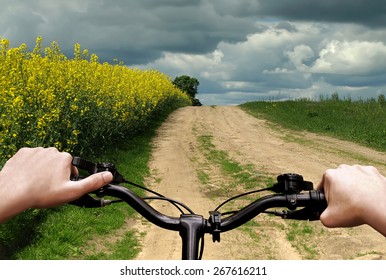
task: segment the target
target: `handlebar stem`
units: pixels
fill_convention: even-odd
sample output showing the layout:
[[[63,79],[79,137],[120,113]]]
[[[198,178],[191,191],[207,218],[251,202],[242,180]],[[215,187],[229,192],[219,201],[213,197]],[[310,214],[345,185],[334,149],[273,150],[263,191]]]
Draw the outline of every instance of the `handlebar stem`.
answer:
[[[200,239],[203,238],[204,229],[205,225],[205,220],[202,216],[198,215],[190,214],[182,214],[180,217],[180,234],[182,241],[182,260],[198,260],[198,255],[199,249],[198,251],[199,243]]]

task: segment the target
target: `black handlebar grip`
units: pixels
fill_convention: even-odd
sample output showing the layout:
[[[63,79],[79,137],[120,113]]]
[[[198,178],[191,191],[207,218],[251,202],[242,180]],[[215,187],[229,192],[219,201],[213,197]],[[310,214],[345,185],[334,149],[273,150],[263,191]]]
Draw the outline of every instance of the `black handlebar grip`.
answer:
[[[323,211],[327,208],[327,200],[326,200],[324,192],[319,190],[313,190],[315,191],[310,191],[311,200],[313,201],[317,201],[315,203],[317,209],[322,212]]]
[[[280,215],[284,219],[307,220],[312,221],[319,220],[320,216],[327,206],[327,202],[325,196],[323,192],[318,190],[310,190],[308,194],[306,193],[301,194],[297,195],[299,199],[304,199],[307,203],[305,207],[299,210],[284,210]]]

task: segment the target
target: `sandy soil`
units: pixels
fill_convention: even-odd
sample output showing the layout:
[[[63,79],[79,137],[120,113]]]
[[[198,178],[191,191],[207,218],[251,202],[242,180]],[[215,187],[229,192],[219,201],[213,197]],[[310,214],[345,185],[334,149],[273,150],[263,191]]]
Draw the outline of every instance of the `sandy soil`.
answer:
[[[147,181],[147,185],[167,196],[184,202],[196,212],[208,218],[208,211],[212,210],[227,197],[208,195],[208,186],[204,186],[198,178],[198,172],[204,168],[209,169],[211,186],[216,185],[225,180],[216,166],[205,165],[205,158],[198,147],[197,140],[198,135],[211,135],[216,149],[226,151],[232,159],[242,164],[252,164],[258,170],[274,177],[282,173],[292,172],[302,174],[304,178],[317,184],[326,169],[335,167],[342,163],[374,165],[386,175],[386,154],[379,152],[348,142],[304,132],[295,132],[281,128],[266,121],[257,119],[247,114],[238,107],[203,107],[184,107],[174,112],[161,127],[154,142],[154,150],[150,165],[151,175]],[[206,236],[205,249],[203,259],[362,259],[386,259],[386,239],[368,226],[346,229],[327,229],[318,221],[295,224],[290,221],[275,217],[261,215],[255,218],[257,226],[247,226],[244,230],[240,229],[222,234],[220,243],[213,243],[210,236]],[[170,232],[156,227],[139,217],[136,228],[141,232],[143,248],[137,259],[179,259],[181,255],[181,241],[177,232]],[[312,234],[304,234],[294,239],[288,238],[288,233],[296,226],[311,227]],[[179,214],[168,205],[158,202],[153,204],[164,213],[175,215]]]

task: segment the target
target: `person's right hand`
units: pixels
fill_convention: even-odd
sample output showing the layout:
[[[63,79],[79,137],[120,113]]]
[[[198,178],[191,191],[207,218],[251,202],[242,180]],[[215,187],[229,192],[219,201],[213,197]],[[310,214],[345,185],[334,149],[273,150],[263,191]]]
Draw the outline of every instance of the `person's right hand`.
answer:
[[[367,224],[386,236],[386,178],[380,174],[378,170],[371,166],[362,166],[358,165],[350,166],[341,164],[338,168],[326,170],[320,183],[318,189],[324,190],[328,206],[320,217],[321,222],[327,227],[350,227]]]

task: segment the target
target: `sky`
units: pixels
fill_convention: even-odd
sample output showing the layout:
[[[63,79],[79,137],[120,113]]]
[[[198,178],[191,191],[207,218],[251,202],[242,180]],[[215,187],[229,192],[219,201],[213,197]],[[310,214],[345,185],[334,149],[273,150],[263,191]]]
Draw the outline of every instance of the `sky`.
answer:
[[[116,58],[130,68],[157,69],[173,78],[183,75],[194,77],[200,81],[197,98],[205,105],[235,105],[254,100],[281,100],[303,98],[318,99],[337,92],[341,98],[375,98],[380,94],[386,94],[386,0],[166,0],[0,0],[0,37],[9,39],[13,47],[25,42],[32,50],[37,36],[42,36],[46,47],[54,40],[68,57],[72,57],[74,43],[79,43],[82,48],[98,55],[101,61],[113,62]]]

